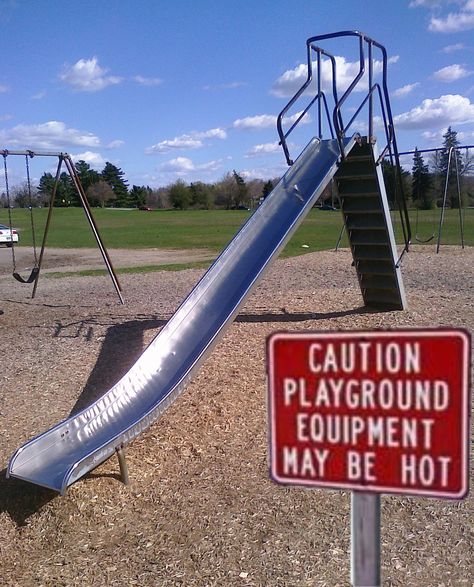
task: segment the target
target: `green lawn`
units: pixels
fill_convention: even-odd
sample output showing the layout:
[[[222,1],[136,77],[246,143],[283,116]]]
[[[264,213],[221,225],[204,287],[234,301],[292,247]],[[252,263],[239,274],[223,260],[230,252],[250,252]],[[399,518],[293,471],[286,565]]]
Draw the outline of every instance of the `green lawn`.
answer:
[[[229,242],[251,213],[244,211],[193,211],[160,210],[148,212],[133,210],[94,209],[93,214],[105,245],[110,248],[209,248],[218,252]],[[312,251],[334,248],[342,225],[342,219],[339,212],[313,209],[285,249],[284,256],[292,256]],[[64,248],[81,247],[95,247],[95,242],[82,209],[76,208],[56,208],[53,214],[47,246]],[[417,233],[420,240],[425,240],[435,233],[435,239],[431,241],[431,245],[436,242],[440,211],[419,211],[417,228],[416,211],[410,211],[413,236]],[[442,244],[460,244],[459,211],[447,209],[442,234]],[[12,209],[13,225],[20,231],[20,245],[31,245],[32,234],[28,209]],[[465,235],[465,245],[474,246],[474,209],[468,209],[464,211]],[[41,242],[47,213],[46,208],[33,211],[38,246]],[[394,222],[397,239],[401,242],[400,221],[394,212]],[[7,210],[0,208],[0,223],[8,224]],[[344,237],[340,246],[347,246],[347,241]]]

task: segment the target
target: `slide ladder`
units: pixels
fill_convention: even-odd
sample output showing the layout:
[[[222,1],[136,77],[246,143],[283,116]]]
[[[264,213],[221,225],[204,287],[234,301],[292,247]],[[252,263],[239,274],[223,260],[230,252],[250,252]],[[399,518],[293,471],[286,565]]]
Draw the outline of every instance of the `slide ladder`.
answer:
[[[401,310],[406,308],[406,301],[400,267],[397,261],[397,252],[394,234],[381,166],[377,164],[378,156],[375,145],[364,139],[350,151],[335,176],[337,182],[345,225],[364,302],[367,306],[390,310]]]

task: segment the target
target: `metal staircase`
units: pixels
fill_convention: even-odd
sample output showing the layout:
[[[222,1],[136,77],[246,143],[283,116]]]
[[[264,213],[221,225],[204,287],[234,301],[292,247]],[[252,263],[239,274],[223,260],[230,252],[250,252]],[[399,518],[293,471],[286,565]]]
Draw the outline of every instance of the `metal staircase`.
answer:
[[[366,306],[390,310],[401,310],[406,308],[406,301],[400,268],[397,262],[398,257],[385,187],[380,166],[376,164],[378,158],[375,145],[363,140],[355,146],[341,165],[335,176],[337,183],[345,225],[364,302]]]
[[[340,164],[335,176],[339,192],[344,221],[365,306],[388,310],[401,310],[407,308],[400,267],[400,262],[411,241],[411,230],[403,187],[397,146],[387,84],[388,59],[386,48],[360,31],[340,31],[307,39],[307,78],[278,116],[277,127],[282,147],[288,164],[293,165],[287,139],[301,121],[308,120],[310,107],[316,106],[318,138],[323,141],[323,128],[339,146]],[[345,44],[352,39],[357,43],[359,68],[354,78],[339,95],[338,85],[337,58],[317,43],[332,43],[340,38]],[[382,171],[382,163],[386,157],[394,172],[395,206],[399,213],[404,242],[402,253],[398,255]],[[379,156],[373,130],[375,118],[385,139]],[[311,95],[315,91],[305,109],[289,115],[298,99]],[[358,142],[346,153],[345,146],[350,135],[358,136]],[[366,127],[367,138],[363,138],[356,132]],[[382,59],[376,63],[373,55],[376,50]],[[359,116],[363,110],[369,115],[365,121]],[[288,130],[283,129],[283,119],[290,123]],[[376,80],[378,69],[381,77],[381,82]]]

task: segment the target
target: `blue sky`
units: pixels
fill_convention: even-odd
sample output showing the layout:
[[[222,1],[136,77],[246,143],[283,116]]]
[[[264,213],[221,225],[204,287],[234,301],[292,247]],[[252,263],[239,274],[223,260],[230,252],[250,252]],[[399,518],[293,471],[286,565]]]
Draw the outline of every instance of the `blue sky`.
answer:
[[[245,176],[266,178],[281,175],[287,167],[281,150],[276,144],[275,118],[304,77],[307,37],[348,29],[362,31],[385,46],[390,58],[388,80],[400,151],[440,146],[444,130],[451,124],[463,144],[474,144],[474,0],[364,0],[330,1],[304,0],[82,0],[73,4],[51,0],[0,0],[0,21],[2,44],[2,66],[0,72],[0,144],[2,148],[65,151],[100,170],[108,160],[122,168],[130,184],[160,186],[178,179],[215,181],[234,168]],[[339,43],[328,47],[339,59],[341,76],[350,74],[359,56],[354,47]],[[296,153],[304,146],[305,138],[296,137],[291,144]],[[315,133],[314,118],[301,129],[309,136]]]

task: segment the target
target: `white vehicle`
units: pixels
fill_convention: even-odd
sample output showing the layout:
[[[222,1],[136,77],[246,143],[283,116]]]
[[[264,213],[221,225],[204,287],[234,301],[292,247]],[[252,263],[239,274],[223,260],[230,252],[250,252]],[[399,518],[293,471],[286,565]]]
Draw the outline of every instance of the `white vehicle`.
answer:
[[[10,229],[7,225],[0,224],[0,244],[5,243],[7,247],[12,247],[14,243],[18,243],[19,239],[18,232],[14,229]]]

